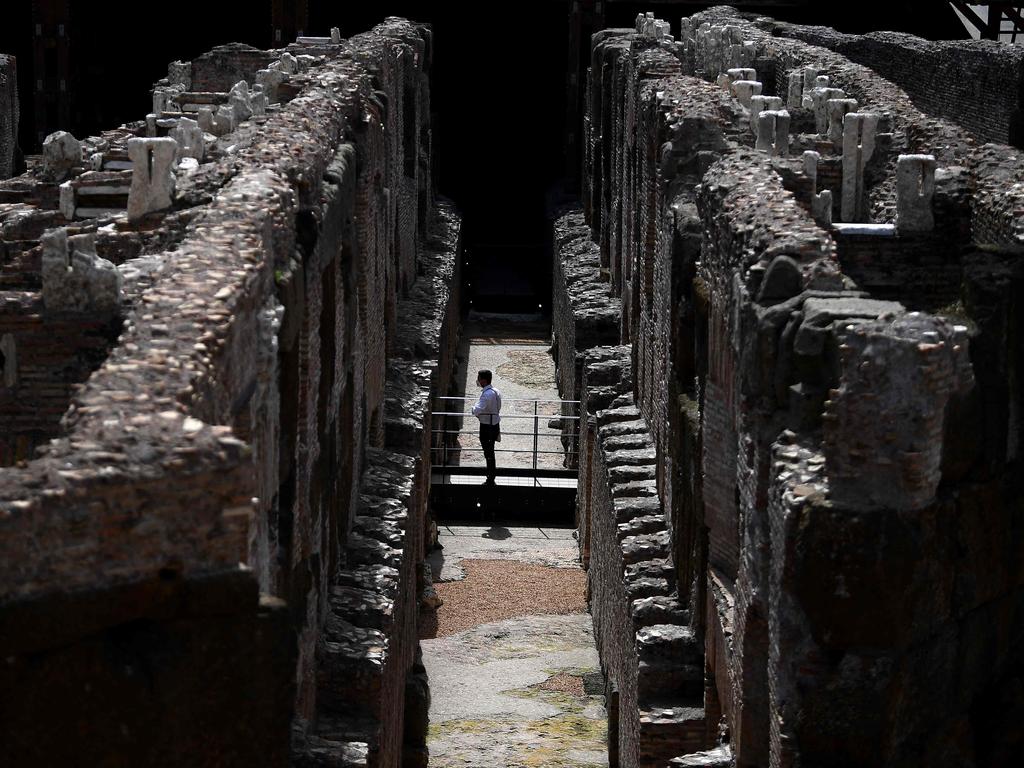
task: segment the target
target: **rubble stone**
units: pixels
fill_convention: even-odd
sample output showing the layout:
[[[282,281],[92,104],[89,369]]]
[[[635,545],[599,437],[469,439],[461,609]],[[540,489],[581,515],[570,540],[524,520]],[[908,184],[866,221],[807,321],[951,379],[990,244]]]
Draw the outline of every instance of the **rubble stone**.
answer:
[[[133,164],[131,188],[129,194],[127,209],[129,220],[137,219],[148,213],[168,208],[173,204],[175,187],[174,164],[178,154],[178,143],[172,138],[157,138],[153,139],[130,139],[126,145],[128,154]]]
[[[72,169],[83,163],[81,144],[76,138],[66,131],[58,131],[47,136],[43,143],[43,165],[45,173],[54,180],[59,181],[67,177]]]

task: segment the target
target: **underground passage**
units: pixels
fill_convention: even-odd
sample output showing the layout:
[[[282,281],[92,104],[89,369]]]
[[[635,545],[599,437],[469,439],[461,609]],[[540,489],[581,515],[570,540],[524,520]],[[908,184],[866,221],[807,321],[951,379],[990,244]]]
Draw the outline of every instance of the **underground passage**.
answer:
[[[217,16],[180,47],[154,40],[160,72],[131,71],[90,98],[108,43],[106,23],[69,1],[14,4],[0,47],[0,756],[2,766],[528,768],[995,768],[1024,765],[1024,510],[1020,451],[1024,322],[1024,119],[1024,17],[1016,4],[911,3],[888,14],[815,9],[813,2],[553,1],[518,30],[430,2],[333,11],[327,3],[271,1],[219,35]]]

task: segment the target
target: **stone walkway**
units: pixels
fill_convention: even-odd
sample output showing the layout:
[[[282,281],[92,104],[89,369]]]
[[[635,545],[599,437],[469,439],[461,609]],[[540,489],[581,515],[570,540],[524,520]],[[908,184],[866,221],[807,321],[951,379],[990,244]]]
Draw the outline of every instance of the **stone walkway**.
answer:
[[[604,689],[589,615],[585,613],[584,580],[576,559],[576,544],[569,529],[511,528],[497,526],[444,526],[439,533],[444,549],[435,551],[432,562],[438,594],[446,601],[438,611],[438,625],[469,626],[461,631],[424,638],[421,642],[431,689],[429,745],[431,768],[595,768],[607,765]],[[508,573],[529,568],[530,578],[510,585]],[[472,618],[481,614],[504,617],[475,625]],[[481,611],[481,607],[500,594],[500,602]],[[546,599],[553,590],[559,590],[558,600]],[[573,593],[565,596],[567,576]]]

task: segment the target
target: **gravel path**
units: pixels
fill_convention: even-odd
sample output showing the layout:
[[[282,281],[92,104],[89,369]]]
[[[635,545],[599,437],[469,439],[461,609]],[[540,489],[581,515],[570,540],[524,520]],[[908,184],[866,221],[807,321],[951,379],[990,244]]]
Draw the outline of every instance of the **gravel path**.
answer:
[[[478,625],[516,617],[535,615],[584,613],[587,609],[584,597],[585,576],[580,569],[554,568],[508,560],[467,560],[462,563],[467,575],[461,580],[437,583],[435,587],[440,598],[444,601],[436,616],[436,622],[421,621],[424,637],[443,637]]]

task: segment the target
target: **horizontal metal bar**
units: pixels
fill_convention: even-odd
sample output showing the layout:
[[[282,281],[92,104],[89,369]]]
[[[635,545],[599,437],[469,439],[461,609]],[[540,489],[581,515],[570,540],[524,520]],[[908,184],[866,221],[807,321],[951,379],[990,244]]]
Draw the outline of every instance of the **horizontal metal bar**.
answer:
[[[548,403],[579,404],[581,400],[534,399],[507,399],[503,398],[503,403],[511,402]],[[440,396],[435,398],[438,400],[455,400],[466,401],[479,399],[477,397],[463,396]]]
[[[533,468],[499,468],[494,469],[495,476],[508,477],[520,477],[579,478],[576,470]],[[488,475],[488,467],[463,467],[432,465],[431,470],[433,474],[452,475],[483,476]]]
[[[535,453],[532,449],[495,448],[495,453],[510,453],[532,455]],[[564,455],[575,455],[574,453],[568,454],[563,451],[536,451],[537,454]],[[475,448],[455,448],[457,449],[448,448],[449,453],[462,450],[479,452],[481,449],[477,447]],[[444,448],[433,448],[434,451],[444,451]]]
[[[435,434],[463,435],[476,436],[480,433],[476,430],[454,430],[434,429],[430,431]],[[561,439],[566,436],[560,433],[542,433],[538,434],[538,438],[553,439]],[[502,436],[533,436],[534,432],[516,432],[502,431]]]
[[[502,414],[502,422],[506,419],[565,419],[569,421],[579,421],[580,416],[562,416],[558,414]],[[450,411],[433,411],[430,416],[463,416],[473,419],[477,418],[472,414],[466,414]]]

